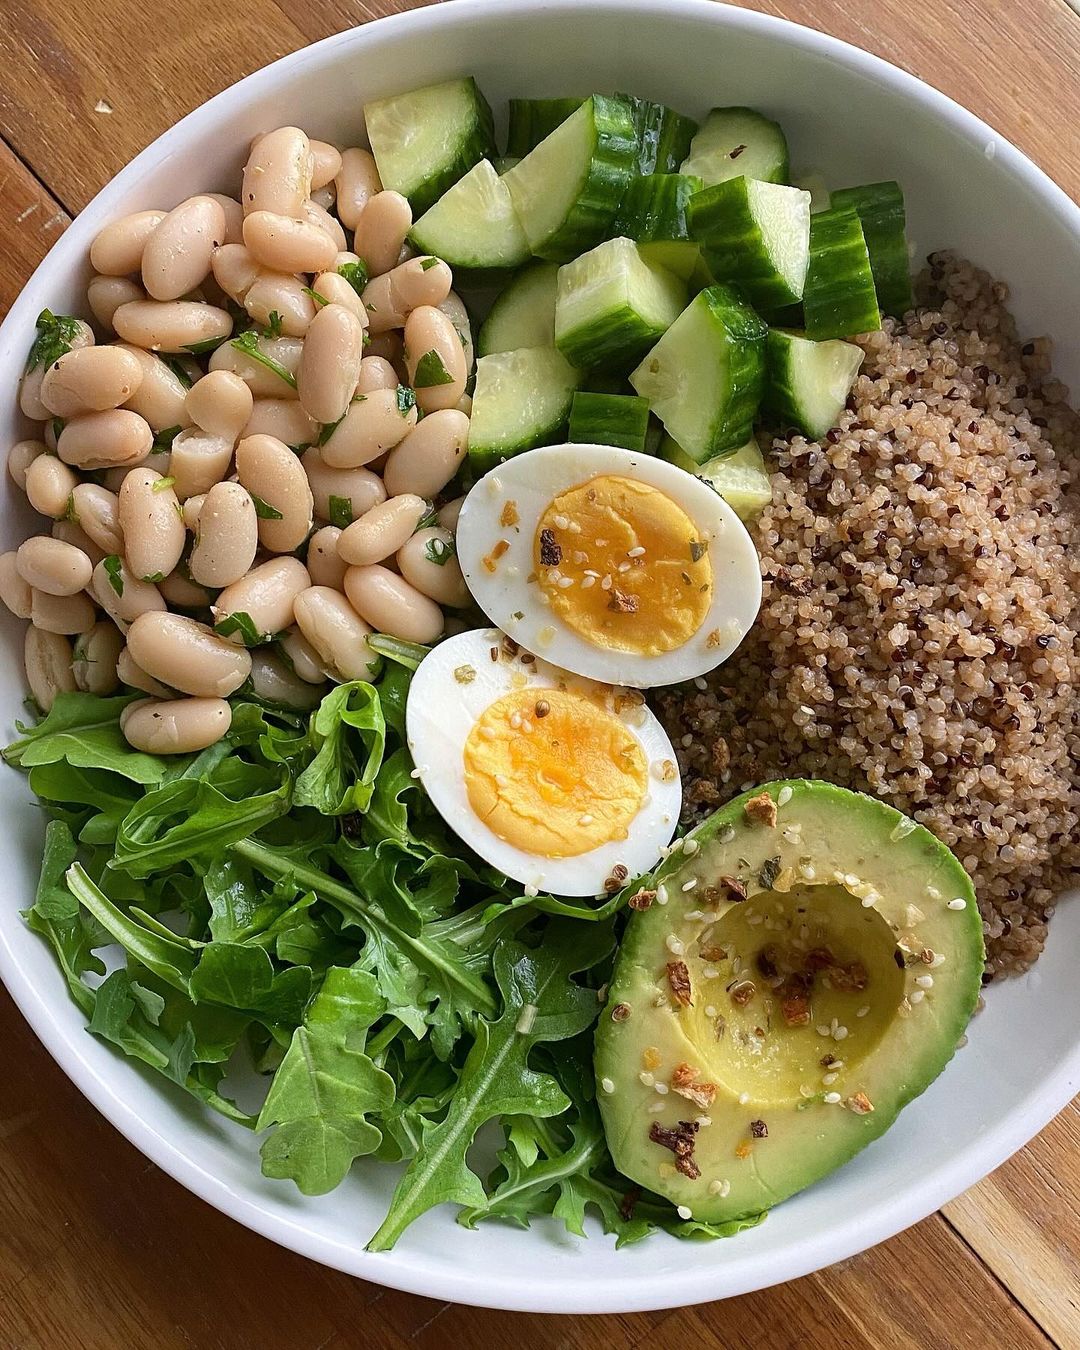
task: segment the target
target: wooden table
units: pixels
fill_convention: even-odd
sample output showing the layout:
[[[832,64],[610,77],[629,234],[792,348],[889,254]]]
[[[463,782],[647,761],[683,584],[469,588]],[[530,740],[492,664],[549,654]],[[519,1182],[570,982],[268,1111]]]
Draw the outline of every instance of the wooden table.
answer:
[[[243,1229],[190,1195],[129,1146],[70,1086],[0,990],[0,1350],[344,1350],[348,1347],[611,1347],[696,1345],[744,1350],[833,1345],[849,1350],[1080,1346],[1080,1109],[1075,1101],[1039,1138],[987,1180],[912,1230],[854,1260],[781,1288],[714,1305],[649,1315],[565,1319],[474,1310],[383,1290],[306,1262]],[[308,42],[409,5],[409,0],[253,0],[228,6],[217,0],[0,0],[0,315],[68,221],[134,154],[184,113],[248,72]],[[1080,200],[1080,17],[1062,0],[761,0],[754,7],[811,24],[876,52],[957,98],[1009,137]]]

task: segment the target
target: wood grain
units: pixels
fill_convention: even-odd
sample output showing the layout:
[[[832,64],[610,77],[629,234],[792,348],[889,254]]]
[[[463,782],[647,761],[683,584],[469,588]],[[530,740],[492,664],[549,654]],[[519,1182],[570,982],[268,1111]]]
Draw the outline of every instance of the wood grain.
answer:
[[[502,1350],[611,1350],[692,1345],[711,1350],[804,1350],[831,1345],[851,1350],[979,1350],[1080,1345],[1080,1108],[1076,1103],[1023,1152],[939,1214],[871,1252],[793,1284],[719,1304],[652,1314],[587,1318],[526,1317],[444,1304],[378,1288],[311,1264],[244,1230],[179,1187],[124,1141],[73,1088],[0,991],[0,1329],[0,1350],[394,1350]],[[410,0],[252,0],[234,11],[204,0],[164,0],[149,7],[126,0],[0,0],[0,191],[0,314],[77,209],[138,150],[185,111],[254,68],[305,42],[374,16],[411,7]],[[1073,130],[1080,103],[1080,20],[1059,0],[1018,0],[1008,8],[975,0],[937,0],[932,9],[910,0],[757,0],[756,7],[811,23],[886,56],[955,96],[1022,147],[1074,195],[1080,197],[1080,141]]]

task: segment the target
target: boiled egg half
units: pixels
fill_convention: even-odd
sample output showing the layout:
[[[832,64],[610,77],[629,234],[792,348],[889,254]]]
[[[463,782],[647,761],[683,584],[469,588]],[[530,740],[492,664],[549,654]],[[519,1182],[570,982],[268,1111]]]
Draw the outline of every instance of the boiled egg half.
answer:
[[[755,620],[761,601],[761,575],[756,550],[742,521],[708,483],[667,462],[616,447],[566,444],[530,450],[497,467],[477,482],[462,505],[456,536],[458,558],[471,593],[489,619],[531,650],[563,668],[605,682],[643,688],[676,683],[704,674],[731,655]]]
[[[407,741],[419,780],[444,820],[478,855],[521,885],[565,896],[599,895],[654,867],[679,820],[681,785],[671,741],[636,689],[615,689],[555,668],[494,630],[474,630],[448,638],[425,657],[412,678],[406,710]]]

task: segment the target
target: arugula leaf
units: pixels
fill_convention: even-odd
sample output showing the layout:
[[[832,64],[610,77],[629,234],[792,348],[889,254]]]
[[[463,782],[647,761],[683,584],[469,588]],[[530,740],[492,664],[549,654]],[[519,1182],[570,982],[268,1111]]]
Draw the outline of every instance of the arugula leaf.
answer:
[[[341,815],[351,811],[365,811],[370,801],[374,783],[383,759],[385,747],[385,724],[379,695],[372,685],[362,680],[340,685],[325,696],[310,720],[309,741],[316,749],[315,756],[295,781],[293,796],[294,805],[312,807],[327,815]]]
[[[237,943],[215,942],[205,948],[189,981],[189,992],[194,1002],[211,1001],[227,1007],[259,1014],[273,1024],[284,1023],[294,1027],[301,1021],[311,990],[311,970],[305,966],[294,966],[284,972],[276,972],[268,954],[259,946]]]
[[[572,1103],[553,1077],[529,1068],[529,1053],[538,1042],[565,1040],[589,1028],[600,1010],[594,990],[574,984],[571,975],[594,967],[613,949],[611,929],[594,927],[582,933],[570,925],[551,926],[536,950],[515,942],[503,942],[494,955],[495,978],[503,1000],[503,1012],[498,1021],[479,1020],[476,1037],[444,1121],[424,1124],[420,1149],[396,1188],[386,1219],[367,1246],[370,1251],[388,1251],[416,1218],[438,1203],[451,1200],[474,1209],[487,1201],[482,1182],[467,1165],[466,1154],[480,1126],[497,1116],[526,1113],[541,1117],[559,1115]]]
[[[185,345],[184,350],[194,356],[199,356],[211,353],[224,344],[228,337],[214,337],[190,344]]]
[[[55,315],[47,308],[41,311],[36,320],[36,335],[29,352],[25,371],[27,375],[40,366],[47,367],[71,350],[74,341],[82,331],[82,325],[75,316]]]
[[[338,968],[329,972],[275,1075],[257,1123],[259,1131],[276,1124],[277,1128],[262,1144],[262,1169],[265,1176],[293,1180],[302,1194],[315,1195],[330,1191],[343,1180],[355,1158],[373,1152],[381,1143],[382,1133],[365,1116],[389,1108],[394,1098],[394,1080],[362,1051],[367,1031],[384,1010],[372,977],[354,969]]]
[[[424,353],[420,358],[417,364],[413,380],[413,386],[417,389],[427,388],[454,383],[454,377],[447,371],[440,355],[437,350],[433,349]]]
[[[260,332],[252,327],[231,340],[232,346],[269,369],[293,389],[297,387],[296,377],[282,364],[261,350],[259,344]]]
[[[346,528],[354,520],[352,501],[349,497],[330,494],[328,504],[328,512],[331,524],[340,529]]]
[[[41,870],[34,905],[23,914],[31,928],[46,938],[55,952],[73,998],[85,1015],[89,1015],[94,1005],[94,994],[81,978],[85,973],[104,974],[104,966],[93,952],[98,932],[87,920],[78,902],[67,889],[63,878],[77,856],[77,848],[69,827],[54,820],[46,828]]]
[[[105,769],[143,785],[159,783],[165,774],[170,762],[160,757],[133,750],[120,731],[119,716],[125,707],[141,694],[104,697],[79,692],[59,693],[49,714],[31,728],[16,724],[22,738],[6,746],[2,753],[8,763],[23,770],[61,760],[80,768]]]

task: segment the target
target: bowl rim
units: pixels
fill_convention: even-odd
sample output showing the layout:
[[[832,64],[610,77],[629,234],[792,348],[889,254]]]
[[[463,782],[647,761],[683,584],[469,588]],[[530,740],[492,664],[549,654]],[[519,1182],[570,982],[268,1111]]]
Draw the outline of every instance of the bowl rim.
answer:
[[[186,1189],[258,1234],[315,1261],[381,1285],[435,1299],[512,1311],[579,1314],[647,1311],[696,1304],[752,1292],[801,1277],[866,1250],[917,1223],[987,1175],[1041,1131],[1080,1089],[1080,1039],[1043,1083],[952,1160],[924,1170],[901,1194],[832,1228],[827,1244],[815,1233],[788,1245],[782,1260],[761,1261],[749,1278],[726,1279],[723,1261],[705,1292],[698,1271],[665,1271],[629,1282],[616,1275],[591,1279],[587,1286],[564,1286],[555,1308],[543,1285],[536,1290],[495,1269],[434,1271],[418,1268],[406,1244],[391,1253],[372,1254],[312,1230],[303,1219],[274,1214],[187,1155],[172,1139],[145,1122],[121,1092],[123,1077],[102,1072],[71,1046],[57,1011],[63,982],[40,990],[22,973],[4,924],[0,923],[0,977],[36,1036],[74,1085],[136,1148]],[[830,57],[928,109],[962,139],[999,158],[1043,208],[1072,233],[1080,236],[1080,207],[1006,137],[927,82],[847,42],[793,21],[711,0],[589,0],[590,11],[624,14],[655,10],[773,39],[798,51]],[[318,65],[330,49],[365,46],[370,28],[430,34],[443,28],[479,21],[503,9],[503,0],[455,0],[454,4],[404,11],[334,34],[288,54],[237,81],[181,118],[140,152],[92,198],[83,211],[105,208],[137,181],[175,140],[213,127],[220,109],[242,90],[252,95],[263,91],[284,72]],[[0,352],[29,318],[28,280],[0,328]],[[30,279],[85,246],[78,230],[69,228],[35,269]],[[580,12],[582,0],[516,0],[516,13]]]

